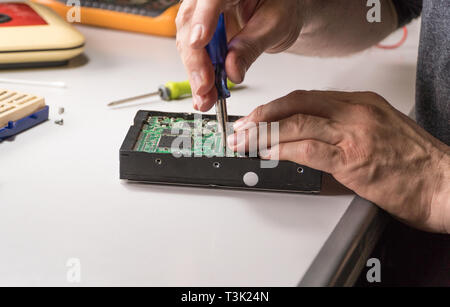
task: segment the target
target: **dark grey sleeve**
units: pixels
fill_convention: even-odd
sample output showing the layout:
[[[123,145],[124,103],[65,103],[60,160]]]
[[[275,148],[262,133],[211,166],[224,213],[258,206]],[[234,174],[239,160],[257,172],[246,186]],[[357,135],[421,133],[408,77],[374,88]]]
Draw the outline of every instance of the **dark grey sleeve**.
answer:
[[[401,27],[405,25],[411,21],[412,19],[416,18],[421,15],[422,9],[422,0],[392,0],[397,12],[398,16],[398,26]]]

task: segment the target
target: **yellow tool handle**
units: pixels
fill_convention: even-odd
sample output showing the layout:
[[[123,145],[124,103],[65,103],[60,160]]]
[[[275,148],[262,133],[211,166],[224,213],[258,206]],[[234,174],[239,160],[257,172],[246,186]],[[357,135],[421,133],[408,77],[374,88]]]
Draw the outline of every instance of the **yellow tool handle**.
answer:
[[[160,87],[160,91],[162,91],[161,96],[164,100],[171,100],[178,99],[184,96],[191,95],[191,87],[189,81],[185,81],[181,82],[167,82],[164,86]],[[228,80],[227,81],[227,85],[229,89],[232,89],[235,85],[235,84]]]

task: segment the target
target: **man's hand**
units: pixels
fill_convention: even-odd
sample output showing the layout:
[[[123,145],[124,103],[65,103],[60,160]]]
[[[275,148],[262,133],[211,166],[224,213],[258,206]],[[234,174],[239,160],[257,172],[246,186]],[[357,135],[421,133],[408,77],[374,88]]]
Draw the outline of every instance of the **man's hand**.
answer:
[[[217,93],[214,87],[214,71],[210,60],[204,47],[209,43],[215,31],[220,13],[225,12],[227,34],[229,41],[229,53],[226,60],[226,71],[229,79],[235,83],[239,83],[243,81],[246,71],[255,60],[264,52],[281,52],[290,47],[297,39],[301,28],[302,22],[300,5],[303,1],[293,0],[274,1],[268,0],[183,0],[176,20],[177,30],[177,46],[183,62],[187,70],[192,89],[194,101],[194,108],[201,111],[207,111],[212,107],[217,99]]]
[[[248,147],[248,143],[258,132],[253,123],[264,122],[268,123],[279,122],[279,142],[271,145],[270,140],[258,139],[272,147],[266,152],[259,152],[262,159],[270,159],[278,156],[280,160],[290,160],[332,174],[335,179],[361,196],[375,203],[398,218],[415,227],[429,231],[450,233],[450,148],[430,135],[409,118],[396,110],[379,95],[369,92],[346,92],[296,91],[280,99],[259,107],[246,117],[235,123],[236,134],[229,136],[228,145],[235,150],[244,146]]]

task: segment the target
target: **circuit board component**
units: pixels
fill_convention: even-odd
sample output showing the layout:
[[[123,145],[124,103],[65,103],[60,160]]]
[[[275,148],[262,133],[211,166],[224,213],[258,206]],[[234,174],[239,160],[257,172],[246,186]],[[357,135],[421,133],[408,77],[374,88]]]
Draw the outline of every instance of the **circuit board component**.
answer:
[[[180,117],[154,116],[150,116],[144,124],[138,139],[133,150],[151,153],[165,153],[188,156],[224,156],[224,150],[222,146],[222,140],[217,121],[205,118],[189,120]],[[232,152],[227,152],[227,156],[236,157],[243,156]]]

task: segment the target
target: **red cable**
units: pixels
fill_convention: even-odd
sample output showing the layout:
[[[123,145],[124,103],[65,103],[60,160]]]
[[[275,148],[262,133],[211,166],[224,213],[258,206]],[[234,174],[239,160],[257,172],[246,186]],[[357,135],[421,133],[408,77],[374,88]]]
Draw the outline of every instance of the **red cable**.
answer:
[[[391,45],[385,45],[379,44],[375,46],[381,49],[395,49],[403,45],[406,40],[408,36],[408,31],[406,27],[403,27],[403,35],[400,41],[395,44]]]

